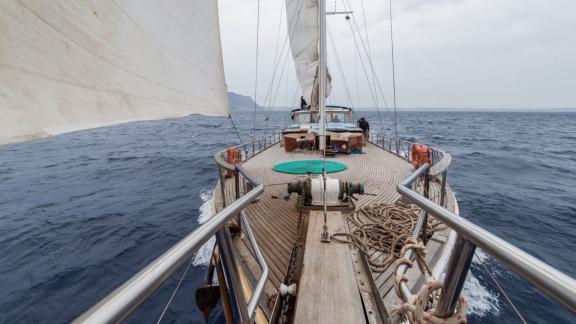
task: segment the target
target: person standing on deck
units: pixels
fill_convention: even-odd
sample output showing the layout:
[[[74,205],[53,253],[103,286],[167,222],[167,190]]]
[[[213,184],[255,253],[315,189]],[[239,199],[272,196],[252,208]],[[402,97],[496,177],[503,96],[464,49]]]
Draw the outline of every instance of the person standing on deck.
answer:
[[[364,117],[361,117],[358,121],[357,126],[362,129],[364,134],[364,138],[367,139],[369,138],[369,124]]]
[[[300,108],[303,110],[309,109],[309,107],[306,101],[302,95],[301,99]]]

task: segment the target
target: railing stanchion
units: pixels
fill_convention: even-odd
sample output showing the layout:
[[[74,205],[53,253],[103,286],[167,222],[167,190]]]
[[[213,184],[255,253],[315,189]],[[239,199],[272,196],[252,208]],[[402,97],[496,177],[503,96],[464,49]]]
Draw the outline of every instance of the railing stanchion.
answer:
[[[453,315],[467,275],[476,247],[473,243],[467,240],[459,234],[458,235],[448,263],[441,296],[435,311],[435,315],[442,318],[445,318]]]
[[[221,257],[226,265],[226,269],[231,271],[224,271],[229,285],[233,289],[229,289],[232,299],[236,307],[234,307],[235,317],[240,317],[240,321],[236,322],[248,322],[250,316],[247,311],[246,305],[247,305],[242,289],[241,282],[239,276],[238,271],[233,271],[230,269],[237,269],[236,266],[238,263],[235,259],[234,253],[232,251],[232,244],[229,231],[225,225],[216,234],[217,240],[219,245],[219,249],[221,253]]]
[[[430,180],[430,176],[429,172],[430,168],[428,168],[426,172],[425,172],[423,176],[424,178],[424,186],[423,191],[424,197],[428,199],[429,198]],[[424,221],[423,223],[421,239],[424,245],[426,245],[427,241],[427,234],[428,216],[428,212],[424,211]]]
[[[446,188],[447,174],[447,170],[442,173],[441,186],[440,205],[443,207],[447,207],[445,206],[446,194]]]
[[[218,167],[220,186],[222,198],[222,203],[223,207],[226,207],[227,203],[226,205],[225,185],[225,178],[223,174],[222,168],[219,164]]]
[[[234,171],[235,191],[236,198],[237,200],[241,197],[240,188],[240,174],[238,170]],[[240,216],[240,214],[237,214],[236,217],[237,224],[240,231],[241,233],[242,226]]]

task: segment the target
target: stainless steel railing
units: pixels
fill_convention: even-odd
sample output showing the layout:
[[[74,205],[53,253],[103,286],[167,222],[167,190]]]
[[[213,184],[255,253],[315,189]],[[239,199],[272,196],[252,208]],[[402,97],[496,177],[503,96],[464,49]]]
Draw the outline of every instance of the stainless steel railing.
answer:
[[[432,165],[424,179],[422,189],[424,196],[435,201],[442,206],[445,206],[447,201],[446,197],[447,175],[448,169],[451,163],[452,158],[450,154],[444,151],[433,147],[429,147],[430,151],[430,157]],[[379,133],[371,132],[369,135],[369,142],[406,160],[411,163],[412,157],[412,152],[411,148],[414,143],[403,139],[394,139]],[[440,183],[440,193],[434,196],[430,196],[430,182],[431,178],[436,178]]]
[[[252,246],[258,262],[261,268],[261,275],[259,279],[252,295],[248,303],[247,308],[249,318],[252,318],[255,313],[256,307],[258,306],[258,302],[265,285],[268,278],[269,269],[250,226],[249,221],[244,211],[241,211],[241,219],[244,226],[244,230]]]
[[[411,200],[422,209],[412,237],[417,238],[422,235],[426,225],[428,213],[433,215],[457,233],[456,241],[448,265],[444,281],[444,291],[436,309],[436,316],[445,317],[453,313],[464,283],[476,247],[482,248],[485,252],[494,257],[506,266],[571,311],[576,313],[576,280],[559,271],[502,239],[467,220],[447,210],[444,205],[446,201],[446,181],[447,171],[451,161],[451,155],[435,148],[431,148],[431,165],[425,164],[398,185],[398,192]],[[370,133],[370,142],[407,160],[411,160],[411,142],[399,139],[393,139],[377,133]],[[426,181],[430,176],[440,178],[441,182],[441,195],[438,204],[426,196],[428,189],[423,190],[424,196],[413,189],[413,185],[422,176]],[[401,281],[400,290],[406,302],[413,295],[405,281]],[[408,268],[404,265],[400,265],[395,274],[400,275],[405,273]],[[403,257],[411,258],[414,251],[408,249]]]
[[[475,248],[479,247],[552,298],[576,314],[576,280],[570,277],[475,224],[455,214],[412,190],[411,186],[417,179],[428,171],[431,165],[425,164],[398,185],[397,189],[399,193],[408,198],[425,211],[433,215],[457,233],[457,240],[449,261],[444,282],[444,291],[436,310],[436,314],[441,317],[445,317],[453,313],[465,279]],[[411,293],[407,286],[401,289],[405,299],[410,299]]]
[[[188,260],[197,252],[200,247],[216,234],[219,241],[225,241],[230,237],[226,226],[234,217],[238,217],[251,244],[258,263],[261,268],[261,275],[248,302],[244,302],[243,296],[236,296],[237,306],[240,317],[239,321],[247,321],[252,319],[268,277],[269,269],[264,259],[251,228],[249,221],[243,210],[259,196],[264,192],[264,185],[260,183],[239,165],[229,164],[223,159],[222,151],[216,154],[215,159],[218,165],[222,188],[224,188],[223,170],[232,171],[235,177],[236,193],[236,199],[222,210],[196,229],[103,299],[75,320],[74,323],[105,323],[120,322],[124,320]],[[244,159],[257,154],[265,149],[278,142],[280,136],[275,135],[256,141],[238,146],[244,154]],[[223,259],[233,260],[234,256],[229,244],[222,244],[221,249]],[[244,195],[240,195],[240,180],[241,175],[251,187]],[[238,280],[234,280],[235,288],[238,293]],[[223,201],[227,200],[223,190]]]

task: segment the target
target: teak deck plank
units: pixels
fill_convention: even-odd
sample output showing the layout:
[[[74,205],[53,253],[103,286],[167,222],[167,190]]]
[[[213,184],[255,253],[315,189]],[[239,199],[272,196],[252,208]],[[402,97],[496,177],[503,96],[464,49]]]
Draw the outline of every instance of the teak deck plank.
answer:
[[[360,323],[365,322],[362,300],[359,292],[349,247],[345,244],[331,243],[322,243],[320,237],[323,230],[323,211],[311,211],[309,220],[304,258],[303,271],[300,282],[295,313],[294,323]],[[330,232],[341,232],[345,230],[345,222],[341,212],[328,212],[328,227]]]

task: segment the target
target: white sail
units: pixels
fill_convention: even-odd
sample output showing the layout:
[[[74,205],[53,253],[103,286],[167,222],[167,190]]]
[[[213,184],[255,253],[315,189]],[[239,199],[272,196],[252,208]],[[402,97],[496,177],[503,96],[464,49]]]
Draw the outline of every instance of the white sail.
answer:
[[[300,87],[304,98],[308,104],[310,104],[313,110],[317,110],[318,106],[318,83],[317,76],[319,60],[318,44],[320,35],[319,32],[319,11],[318,0],[286,0],[286,9],[291,48]],[[330,77],[327,71],[326,97],[330,92]]]
[[[127,0],[94,1],[42,0],[5,0],[0,2],[0,144],[38,138],[70,131],[132,121],[180,117],[192,114],[215,115],[227,115],[228,110],[220,40],[217,0],[173,0],[151,1]]]

